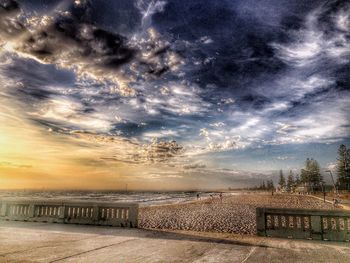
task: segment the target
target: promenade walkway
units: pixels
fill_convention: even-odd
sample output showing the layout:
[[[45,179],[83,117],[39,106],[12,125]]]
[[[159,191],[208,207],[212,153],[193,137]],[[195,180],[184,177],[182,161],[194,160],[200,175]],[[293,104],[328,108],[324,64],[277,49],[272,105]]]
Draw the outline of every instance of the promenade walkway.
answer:
[[[269,238],[250,236],[241,236],[229,234],[186,232],[168,232],[137,229],[128,229],[107,227],[22,222],[0,221],[0,262],[107,262],[248,262],[329,262],[350,262],[350,248],[349,243],[307,241]]]
[[[341,203],[340,204],[341,208],[346,209],[344,210],[349,210],[350,212],[350,200],[347,200],[341,199]],[[333,199],[330,197],[326,197],[326,202],[329,203],[333,204]],[[311,196],[322,201],[324,200],[323,197],[315,196],[313,195]]]

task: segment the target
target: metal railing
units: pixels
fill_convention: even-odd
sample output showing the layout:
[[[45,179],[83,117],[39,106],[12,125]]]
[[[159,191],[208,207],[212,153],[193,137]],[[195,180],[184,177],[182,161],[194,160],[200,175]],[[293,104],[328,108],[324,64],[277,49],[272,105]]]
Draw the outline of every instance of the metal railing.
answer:
[[[321,240],[340,241],[350,241],[350,213],[336,210],[319,210],[297,209],[260,208],[256,208],[257,235],[264,236],[290,238],[295,238]]]
[[[138,227],[138,209],[139,207],[137,203],[116,203],[94,202],[71,202],[49,201],[38,201],[34,200],[30,201],[8,201],[0,200],[0,220],[9,220],[39,222],[64,223],[71,224],[104,225],[108,226],[131,227]]]

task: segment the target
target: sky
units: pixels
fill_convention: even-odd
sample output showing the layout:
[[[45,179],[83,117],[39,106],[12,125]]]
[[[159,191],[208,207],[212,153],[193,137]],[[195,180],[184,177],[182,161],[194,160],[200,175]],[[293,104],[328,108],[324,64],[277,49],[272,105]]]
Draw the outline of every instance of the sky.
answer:
[[[298,172],[308,157],[317,159],[323,168],[335,166],[339,144],[350,144],[350,3],[346,1],[229,0],[196,0],[190,1],[168,0],[72,1],[38,0],[26,1],[0,0],[0,188],[79,189],[106,189],[165,190],[234,188],[252,186],[271,178],[276,179],[279,170]]]

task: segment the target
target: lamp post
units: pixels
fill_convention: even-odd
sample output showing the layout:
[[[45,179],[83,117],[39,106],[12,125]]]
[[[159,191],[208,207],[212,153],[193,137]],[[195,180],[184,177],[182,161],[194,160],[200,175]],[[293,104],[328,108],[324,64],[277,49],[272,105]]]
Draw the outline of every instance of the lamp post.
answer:
[[[335,183],[332,172],[331,170],[327,170],[324,172],[326,172],[330,173],[332,181],[334,188],[335,191],[338,196],[338,190]]]
[[[325,187],[325,183],[326,182],[322,181],[322,186],[323,194],[324,204],[326,201],[326,194]]]

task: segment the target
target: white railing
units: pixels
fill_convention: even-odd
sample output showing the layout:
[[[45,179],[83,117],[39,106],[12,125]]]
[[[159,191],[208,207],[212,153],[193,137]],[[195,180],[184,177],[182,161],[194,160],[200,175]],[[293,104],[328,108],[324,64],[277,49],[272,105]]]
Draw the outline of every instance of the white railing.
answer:
[[[126,227],[137,227],[138,223],[138,203],[116,203],[94,202],[70,202],[48,201],[16,201],[0,200],[0,219],[5,220],[13,220],[22,221],[41,222],[64,223],[99,225],[104,225]]]
[[[288,209],[272,208],[257,208],[256,212],[257,228],[257,234],[263,236],[310,239],[336,241],[350,241],[350,213],[345,211],[335,210]]]

